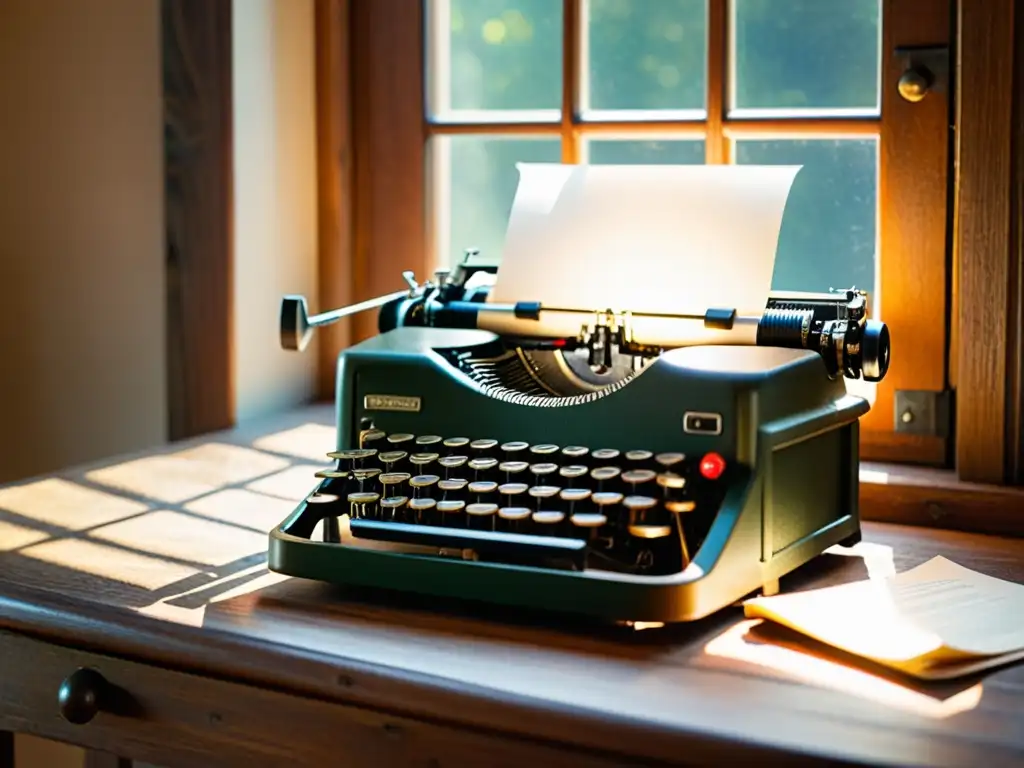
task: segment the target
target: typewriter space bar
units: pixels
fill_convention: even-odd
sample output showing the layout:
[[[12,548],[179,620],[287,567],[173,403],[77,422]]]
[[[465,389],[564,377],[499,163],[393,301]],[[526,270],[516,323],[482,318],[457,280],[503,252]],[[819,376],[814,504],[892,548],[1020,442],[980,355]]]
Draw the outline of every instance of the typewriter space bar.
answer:
[[[441,549],[472,550],[482,559],[567,570],[584,570],[587,546],[584,540],[462,529],[455,529],[399,523],[391,523],[357,519],[350,521],[350,530],[353,537],[396,543],[419,545]]]

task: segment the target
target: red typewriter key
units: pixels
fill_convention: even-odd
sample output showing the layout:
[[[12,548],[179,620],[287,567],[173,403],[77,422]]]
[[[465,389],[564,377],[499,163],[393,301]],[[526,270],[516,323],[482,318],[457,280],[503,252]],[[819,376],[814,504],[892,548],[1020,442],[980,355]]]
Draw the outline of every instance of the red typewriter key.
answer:
[[[718,454],[713,452],[705,455],[700,462],[699,469],[702,476],[709,480],[717,480],[725,470],[725,460]]]

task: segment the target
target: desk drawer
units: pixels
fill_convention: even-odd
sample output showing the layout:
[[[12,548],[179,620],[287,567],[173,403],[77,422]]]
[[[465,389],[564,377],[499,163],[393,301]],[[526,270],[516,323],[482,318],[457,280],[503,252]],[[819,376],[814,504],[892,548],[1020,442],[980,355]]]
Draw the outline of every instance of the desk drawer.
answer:
[[[0,631],[0,729],[37,735],[171,768],[197,766],[410,766],[437,768],[457,765],[520,766],[623,766],[620,760],[494,735],[386,715],[335,703],[329,703],[92,654]],[[58,693],[63,682],[80,668],[94,670],[93,680],[103,692],[104,706],[82,725],[71,724],[61,713]],[[90,686],[78,686],[62,711],[76,719],[87,719],[93,710],[83,692]]]

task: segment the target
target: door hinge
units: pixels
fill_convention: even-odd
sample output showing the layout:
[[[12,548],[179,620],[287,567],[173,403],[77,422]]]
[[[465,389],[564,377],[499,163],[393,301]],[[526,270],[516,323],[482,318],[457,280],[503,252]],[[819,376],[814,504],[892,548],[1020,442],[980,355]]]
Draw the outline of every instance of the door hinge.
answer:
[[[950,436],[955,416],[954,390],[933,391],[923,390],[896,390],[895,395],[895,432],[900,433],[946,437]]]

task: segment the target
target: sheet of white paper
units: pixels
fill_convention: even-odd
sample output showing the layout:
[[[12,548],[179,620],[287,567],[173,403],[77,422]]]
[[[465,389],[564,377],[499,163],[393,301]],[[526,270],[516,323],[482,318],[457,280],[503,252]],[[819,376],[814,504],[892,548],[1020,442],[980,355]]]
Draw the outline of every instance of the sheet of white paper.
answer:
[[[703,313],[708,307],[735,308],[742,314],[761,314],[770,290],[778,241],[787,200],[799,166],[757,166],[723,165],[677,166],[523,164],[519,164],[520,180],[511,211],[503,256],[489,302],[539,301],[546,307],[591,310],[605,309],[676,313]]]

